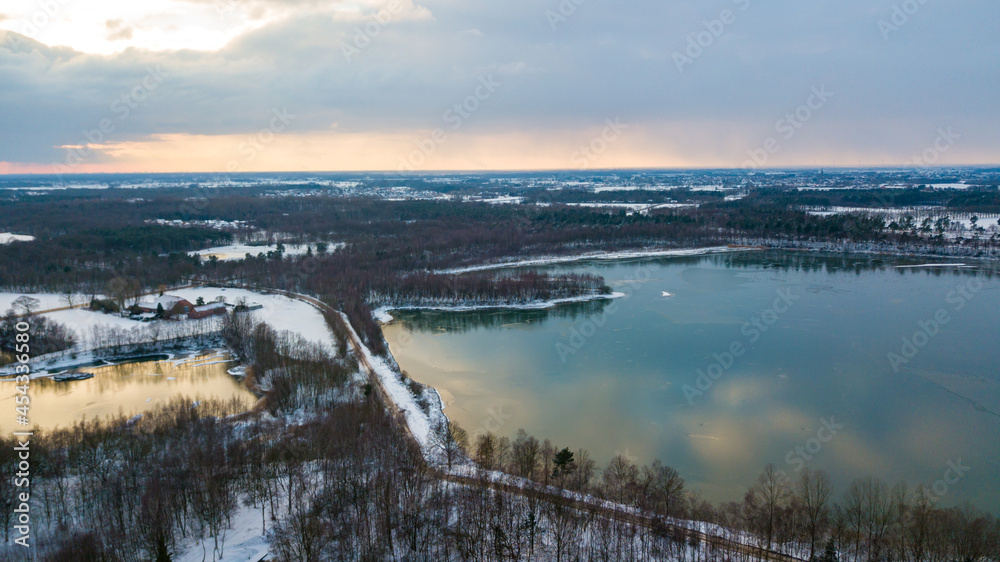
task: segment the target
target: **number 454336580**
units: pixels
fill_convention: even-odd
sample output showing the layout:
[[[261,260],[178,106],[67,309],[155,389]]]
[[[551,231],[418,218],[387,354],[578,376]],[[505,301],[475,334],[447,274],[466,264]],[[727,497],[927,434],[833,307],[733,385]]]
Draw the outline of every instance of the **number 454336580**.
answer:
[[[15,367],[16,377],[16,390],[19,394],[15,396],[15,401],[16,405],[15,409],[20,416],[27,417],[29,409],[30,398],[28,394],[30,379],[30,367],[28,363],[30,359],[30,335],[27,333],[29,328],[28,323],[21,321],[15,327],[18,333],[15,336],[16,345],[15,352],[17,353],[16,360],[19,364]]]

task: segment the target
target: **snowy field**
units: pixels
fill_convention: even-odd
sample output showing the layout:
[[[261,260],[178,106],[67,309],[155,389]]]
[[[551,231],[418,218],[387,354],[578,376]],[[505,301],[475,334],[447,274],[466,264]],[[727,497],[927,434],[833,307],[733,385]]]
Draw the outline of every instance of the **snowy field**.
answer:
[[[267,323],[277,330],[283,330],[295,333],[310,341],[335,349],[334,339],[325,320],[319,311],[307,303],[277,294],[266,295],[248,290],[231,288],[197,287],[167,292],[168,294],[180,296],[193,303],[201,296],[206,303],[214,301],[219,297],[223,297],[226,303],[233,304],[244,298],[248,303],[258,303],[264,307],[254,312],[258,319]]]
[[[205,259],[215,256],[221,261],[232,261],[245,259],[247,253],[255,257],[261,253],[266,253],[277,250],[276,245],[265,246],[255,245],[233,244],[234,245],[222,246],[200,250],[196,252],[192,252],[192,255],[198,255]],[[284,254],[288,256],[302,255],[306,253],[309,246],[305,245],[284,245]]]
[[[656,209],[665,209],[696,208],[700,205],[696,203],[667,203],[657,204],[635,203],[620,203],[587,202],[583,203],[568,203],[565,205],[574,207],[595,208],[618,209],[643,212]]]
[[[832,207],[803,207],[807,214],[815,216],[826,217],[844,214],[865,214],[882,216],[887,221],[899,220],[908,215],[914,217],[915,225],[920,228],[924,219],[929,218],[934,223],[941,218],[946,218],[950,221],[945,233],[948,238],[955,238],[960,234],[971,233],[973,213],[943,213],[933,207],[897,208],[880,208],[831,206]],[[989,234],[1000,230],[1000,216],[977,216],[976,226],[983,229]]]
[[[14,242],[20,242],[31,241],[35,239],[35,237],[28,235],[19,235],[8,232],[0,233],[0,244],[8,244]]]
[[[65,294],[49,293],[22,293],[0,292],[0,313],[3,313],[10,309],[14,300],[22,296],[33,298],[39,300],[39,310],[42,311],[57,308],[68,307]],[[90,296],[88,295],[77,294],[72,296],[72,301],[74,305],[82,304],[89,302]]]
[[[261,309],[253,311],[257,317],[278,330],[286,330],[300,335],[307,340],[335,349],[335,341],[321,313],[315,308],[307,303],[280,295],[266,295],[247,290],[227,288],[199,287],[167,291],[167,294],[179,296],[193,303],[201,296],[207,304],[221,297],[229,304],[235,304],[241,299],[262,305]],[[91,311],[85,307],[48,313],[44,315],[63,324],[77,333],[79,342],[84,343],[91,332],[91,327],[97,325],[129,329],[152,325],[120,316]],[[63,295],[46,293],[25,294],[41,302],[40,310],[45,310],[67,306]],[[5,292],[0,294],[0,312],[6,311],[14,300],[23,294]],[[73,304],[82,304],[89,300],[89,296],[77,295]],[[160,321],[173,324],[175,321]]]

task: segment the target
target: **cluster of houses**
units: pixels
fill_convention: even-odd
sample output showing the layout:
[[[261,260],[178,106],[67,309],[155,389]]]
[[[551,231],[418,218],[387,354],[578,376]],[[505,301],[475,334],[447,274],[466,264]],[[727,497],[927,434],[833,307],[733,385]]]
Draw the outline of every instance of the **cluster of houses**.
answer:
[[[129,309],[130,316],[136,319],[145,320],[157,318],[170,319],[201,319],[226,313],[229,307],[234,306],[227,304],[220,296],[216,301],[203,304],[194,304],[179,296],[163,294],[151,302],[138,302]],[[256,304],[250,304],[245,307],[249,310],[259,309],[263,306]]]

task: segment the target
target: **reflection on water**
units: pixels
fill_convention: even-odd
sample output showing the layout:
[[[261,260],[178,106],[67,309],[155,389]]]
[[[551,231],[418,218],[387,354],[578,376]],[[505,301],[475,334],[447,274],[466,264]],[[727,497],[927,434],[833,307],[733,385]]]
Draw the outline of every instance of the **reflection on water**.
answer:
[[[507,310],[482,310],[459,312],[450,312],[429,310],[421,311],[393,312],[393,315],[410,330],[436,331],[447,333],[461,333],[480,328],[515,328],[521,326],[526,327],[549,318],[563,318],[573,320],[595,314],[607,307],[611,300],[604,299],[596,301],[568,304],[544,311],[536,309],[515,311]]]
[[[228,374],[227,369],[236,365],[227,353],[219,350],[170,359],[165,355],[136,358],[112,365],[80,367],[76,370],[95,374],[93,378],[79,381],[57,382],[47,377],[33,379],[29,387],[31,423],[43,428],[64,427],[84,418],[91,419],[122,413],[130,415],[151,409],[179,396],[185,396],[200,400],[242,398],[250,406],[257,398],[245,388],[239,380]],[[16,429],[14,405],[15,382],[0,380],[0,431],[11,431]]]
[[[629,294],[627,298],[545,311],[461,313],[401,313],[384,331],[396,360],[413,378],[437,387],[446,403],[446,413],[473,434],[490,431],[513,437],[519,427],[562,446],[587,448],[600,463],[621,452],[644,464],[658,458],[678,469],[693,487],[715,501],[738,500],[765,464],[772,462],[793,477],[802,466],[827,469],[842,492],[853,478],[871,474],[889,482],[934,483],[957,460],[973,468],[941,501],[949,505],[968,501],[993,512],[1000,503],[1000,349],[996,344],[1000,294],[996,265],[975,264],[974,268],[897,268],[942,260],[861,258],[788,252],[745,253],[648,261],[576,263],[549,267],[553,273],[586,272],[604,276],[613,289]],[[943,309],[949,318],[898,370],[888,359]],[[722,359],[721,376],[691,397],[684,388],[698,388],[697,378]],[[824,423],[844,427],[812,453]],[[796,297],[788,309],[768,317],[780,292]],[[980,291],[957,300],[957,290],[971,279],[983,284]],[[731,362],[723,355],[736,342],[747,350]]]

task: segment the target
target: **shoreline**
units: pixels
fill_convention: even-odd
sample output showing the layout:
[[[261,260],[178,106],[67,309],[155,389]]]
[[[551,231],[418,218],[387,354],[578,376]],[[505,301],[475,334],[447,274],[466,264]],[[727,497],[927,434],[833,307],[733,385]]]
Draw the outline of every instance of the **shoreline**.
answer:
[[[591,260],[622,261],[663,257],[681,257],[753,251],[773,251],[836,254],[845,254],[850,256],[889,257],[897,259],[941,258],[946,256],[899,252],[892,252],[846,248],[840,251],[819,248],[769,246],[762,244],[753,245],[737,245],[665,250],[646,250],[615,252],[600,252],[562,257],[546,256],[510,262],[506,262],[435,271],[440,274],[453,274],[519,267],[540,266]],[[615,292],[603,295],[589,295],[520,304],[462,305],[440,305],[382,306],[372,310],[372,316],[383,327],[395,321],[391,311],[417,311],[422,310],[459,313],[486,310],[543,310],[570,303],[622,298],[624,293]],[[383,331],[382,337],[386,344],[385,366],[388,372],[376,367],[380,379],[387,384],[398,383],[402,370],[388,345]],[[430,419],[449,420],[438,389],[416,380],[436,397],[426,417]],[[896,265],[895,269],[921,269],[944,268],[965,271],[978,269],[967,264],[924,263],[913,265]],[[995,259],[979,257],[970,260],[996,263]],[[400,389],[413,400],[419,398],[406,389]],[[420,427],[408,423],[411,432],[420,431]],[[363,343],[364,354],[373,356]],[[353,332],[353,327],[345,316],[345,321]],[[406,413],[409,408],[399,408]]]
[[[611,261],[633,259],[664,257],[682,257],[734,252],[755,251],[767,249],[759,246],[746,246],[729,245],[698,248],[629,250],[612,252],[594,252],[569,256],[543,256],[529,259],[446,269],[432,271],[438,274],[458,274],[481,271],[522,267],[542,266],[591,260]]]
[[[613,292],[606,294],[597,294],[585,295],[540,301],[531,301],[519,304],[449,305],[408,305],[392,306],[388,305],[380,307],[372,311],[373,318],[381,324],[387,324],[395,320],[391,313],[395,311],[415,311],[466,312],[494,310],[543,310],[556,307],[565,304],[589,302],[604,300],[611,300],[626,297],[625,293]]]

